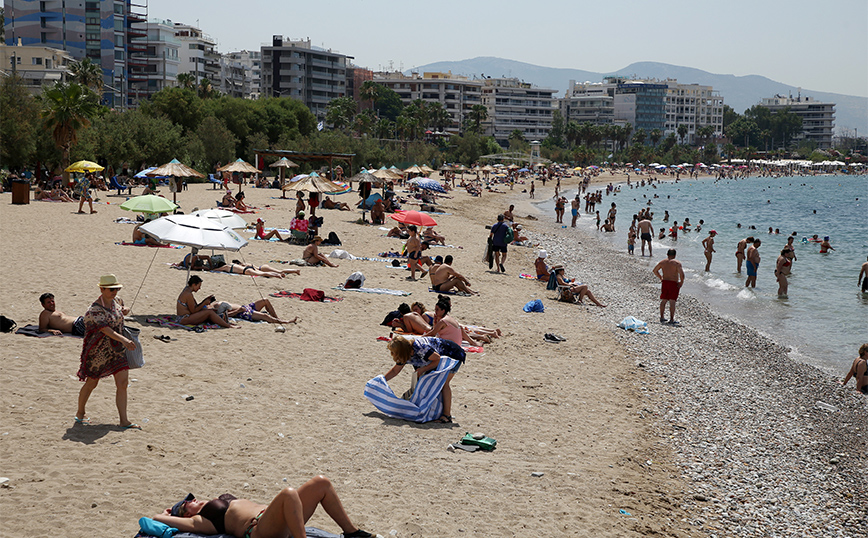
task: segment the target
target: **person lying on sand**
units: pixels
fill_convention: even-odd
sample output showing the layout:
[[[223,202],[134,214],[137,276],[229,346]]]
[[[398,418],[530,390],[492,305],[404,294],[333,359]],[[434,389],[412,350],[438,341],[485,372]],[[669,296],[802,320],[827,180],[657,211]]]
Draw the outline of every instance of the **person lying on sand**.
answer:
[[[402,239],[406,239],[409,238],[409,232],[406,227],[406,224],[402,223],[398,223],[398,225],[394,227],[387,233],[387,237],[394,237]]]
[[[181,531],[206,535],[229,534],[238,538],[284,538],[288,536],[305,537],[306,533],[304,526],[320,505],[342,530],[344,538],[373,538],[374,535],[360,529],[350,520],[331,482],[324,476],[320,475],[313,478],[298,488],[283,488],[267,506],[244,499],[239,499],[228,493],[210,501],[198,501],[192,493],[161,514],[153,516],[154,520],[164,523]]]
[[[138,245],[147,245],[158,246],[162,244],[155,239],[151,237],[144,234],[140,229],[141,224],[137,224],[133,230],[132,236],[132,240],[133,244]]]
[[[53,293],[43,293],[39,299],[43,307],[43,311],[39,314],[39,332],[47,332],[59,336],[65,333],[71,334],[75,336],[84,336],[85,332],[84,318],[80,316],[76,318],[62,312],[56,311],[56,305]]]
[[[245,305],[234,304],[227,302],[222,302],[215,305],[215,310],[219,315],[225,312],[226,316],[242,319],[248,321],[265,321],[269,323],[275,323],[284,324],[295,323],[299,320],[297,316],[291,320],[284,320],[280,319],[272,305],[268,299],[261,299]],[[264,308],[267,312],[261,312]]]
[[[251,276],[259,276],[271,278],[283,278],[288,274],[295,274],[300,275],[300,270],[296,269],[277,269],[266,264],[261,265],[258,269],[253,265],[244,265],[238,260],[232,260],[231,264],[218,264],[210,270],[214,272],[224,272],[234,274],[239,274]]]
[[[311,243],[307,246],[303,252],[302,259],[310,266],[326,265],[330,267],[337,267],[339,266],[329,261],[327,257],[319,253],[318,247],[323,241],[321,237],[317,235],[312,238]]]
[[[337,202],[333,201],[330,197],[326,197],[321,204],[324,209],[337,209],[342,211],[346,211],[351,210],[350,206],[344,202]]]
[[[480,340],[486,343],[490,343],[493,338],[498,338],[502,336],[502,331],[499,329],[490,329],[485,327],[472,325],[459,324],[462,330],[467,332],[476,340]],[[426,310],[425,305],[420,302],[414,302],[411,306],[411,311],[421,316],[422,320],[433,327],[436,322],[436,307],[434,312],[430,312]]]
[[[430,330],[431,327],[421,315],[412,311],[409,305],[402,303],[397,310],[388,313],[381,325],[399,329],[407,334],[421,335]]]
[[[432,227],[427,227],[424,231],[421,238],[429,243],[445,245],[445,237],[436,232]]]
[[[215,297],[211,295],[200,302],[196,301],[193,293],[198,292],[201,288],[203,281],[199,276],[193,274],[188,281],[188,285],[183,289],[176,301],[176,314],[175,322],[184,325],[198,325],[206,323],[213,323],[225,328],[238,328],[238,326],[230,324],[227,320],[217,314],[217,313],[211,306],[215,301]]]

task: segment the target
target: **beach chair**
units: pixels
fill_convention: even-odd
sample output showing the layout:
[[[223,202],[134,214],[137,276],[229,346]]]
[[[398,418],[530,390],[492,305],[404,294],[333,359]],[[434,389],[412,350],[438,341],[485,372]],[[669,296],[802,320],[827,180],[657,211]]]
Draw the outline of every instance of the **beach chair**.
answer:
[[[567,299],[571,295],[565,292],[571,287],[568,285],[560,285],[557,281],[556,273],[552,270],[546,288],[548,290],[556,290],[557,292],[556,300],[563,302],[575,302],[575,298]]]
[[[216,190],[221,187],[222,187],[223,181],[214,177],[214,174],[209,174],[209,181],[212,185],[212,190]]]
[[[292,229],[294,230],[290,230],[290,237],[289,242],[295,244],[304,245],[308,245],[310,241],[310,237],[308,233]]]
[[[122,195],[122,190],[128,190],[128,194],[132,194],[132,185],[123,185],[118,181],[117,176],[112,176],[110,179],[110,188],[118,190],[118,195]]]

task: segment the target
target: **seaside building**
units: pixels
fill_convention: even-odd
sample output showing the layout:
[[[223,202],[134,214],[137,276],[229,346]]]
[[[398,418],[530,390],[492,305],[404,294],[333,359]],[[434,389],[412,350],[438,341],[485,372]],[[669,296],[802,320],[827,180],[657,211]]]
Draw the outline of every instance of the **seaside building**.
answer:
[[[363,68],[350,63],[347,68],[347,84],[346,95],[353,98],[357,103],[359,111],[371,108],[371,101],[362,100],[360,93],[361,87],[365,82],[373,80],[373,71],[369,69]]]
[[[141,29],[135,27],[147,20],[147,0],[108,0],[67,2],[63,0],[4,0],[4,32],[6,45],[42,46],[66,51],[76,62],[88,57],[102,69],[104,82],[103,105],[122,107],[129,106],[128,88],[130,71],[129,54],[139,46],[132,41],[142,37]],[[145,63],[134,61],[133,72],[139,70]]]
[[[773,113],[786,110],[799,116],[802,120],[802,131],[792,139],[796,142],[803,140],[808,140],[816,143],[818,149],[828,149],[832,147],[836,104],[828,102],[819,102],[810,97],[803,97],[799,94],[796,98],[777,95],[771,98],[763,98],[759,105],[768,109]]]
[[[180,53],[181,43],[175,36],[173,21],[161,19],[151,19],[146,22],[135,25],[135,29],[138,34],[131,41],[129,52],[129,75],[128,102],[129,106],[135,107],[162,89],[176,85],[180,64]]]
[[[516,130],[521,131],[526,141],[544,140],[552,129],[552,114],[555,109],[555,101],[553,96],[556,90],[537,87],[514,78],[484,78],[481,99],[488,112],[485,134],[493,137],[502,145],[507,146],[509,135]]]
[[[194,76],[197,86],[203,78],[209,80],[215,89],[219,89],[221,72],[220,63],[220,55],[216,49],[216,41],[209,35],[203,32],[200,28],[186,24],[175,22],[174,27],[174,34],[181,44],[179,54],[180,60],[179,73],[188,73]]]
[[[472,80],[466,77],[454,75],[450,72],[445,73],[437,72],[428,72],[421,74],[414,72],[408,76],[400,72],[374,72],[373,80],[377,83],[389,88],[396,92],[405,106],[419,99],[427,103],[439,103],[451,115],[452,123],[444,128],[446,132],[457,134],[460,130],[466,116],[474,105],[482,104],[482,80]]]
[[[302,101],[319,120],[324,120],[328,103],[333,99],[347,95],[347,71],[348,59],[353,58],[335,52],[311,45],[310,39],[295,41],[287,39],[280,35],[274,35],[270,46],[261,46],[261,91],[267,97],[291,97]]]
[[[65,51],[44,46],[0,45],[0,74],[5,75],[15,74],[21,78],[24,84],[32,95],[41,94],[43,85],[50,85],[58,81],[65,81],[69,72],[68,65],[75,60]]]
[[[572,121],[579,124],[588,123],[596,125],[611,124],[614,120],[614,96],[610,94],[606,85],[599,83],[591,83],[587,82],[578,84],[571,79],[564,97],[557,100],[557,104],[565,122]]]
[[[250,98],[251,77],[251,71],[245,64],[238,60],[232,59],[230,55],[226,54],[220,54],[218,62],[220,73],[214,86],[221,94],[238,98]]]
[[[224,61],[238,62],[243,67],[245,71],[244,77],[246,82],[245,93],[242,97],[253,99],[259,99],[261,92],[261,51],[241,51],[231,52],[224,55]]]
[[[697,141],[697,132],[701,127],[710,126],[714,129],[714,138],[719,138],[723,136],[723,97],[710,86],[695,84],[682,84],[673,79],[667,79],[665,83],[667,87],[665,101],[665,122],[664,135],[677,132],[679,125],[685,125],[688,129],[685,142],[694,145]]]

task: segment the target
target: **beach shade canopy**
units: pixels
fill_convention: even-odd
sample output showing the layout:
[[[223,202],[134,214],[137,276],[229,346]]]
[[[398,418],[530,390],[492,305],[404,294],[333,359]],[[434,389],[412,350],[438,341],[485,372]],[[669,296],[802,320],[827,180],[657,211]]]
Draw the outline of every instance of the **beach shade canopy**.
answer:
[[[299,165],[290,160],[283,156],[282,158],[268,166],[272,167],[283,168],[291,168],[298,167]]]
[[[349,178],[349,182],[367,183],[371,183],[377,186],[384,184],[383,179],[379,178],[373,174],[366,171],[362,171]]]
[[[409,181],[409,183],[414,184],[420,189],[425,190],[441,193],[446,193],[444,186],[437,181],[433,179],[427,178],[416,178]]]
[[[423,166],[419,167],[425,174],[429,174],[435,171],[435,170],[426,165],[421,165]]]
[[[414,165],[404,170],[405,173],[425,173],[423,169],[416,165]]]
[[[338,195],[347,193],[352,191],[351,187],[347,183],[339,181],[331,181],[337,186],[341,188],[333,191],[328,191],[324,194],[333,195]]]
[[[165,213],[170,213],[179,207],[164,197],[153,195],[143,195],[130,198],[119,206],[121,209],[129,211],[154,214]]]
[[[371,173],[374,176],[380,179],[387,180],[391,180],[396,179],[394,173],[387,169],[379,169]]]
[[[176,159],[174,159],[168,163],[153,169],[145,174],[151,177],[165,176],[180,177],[194,177],[203,178],[204,175],[180,162]]]
[[[230,228],[215,220],[193,215],[170,215],[152,221],[139,227],[142,232],[164,243],[190,246],[195,249],[207,249],[237,251],[249,243]]]
[[[98,164],[91,161],[81,160],[71,165],[64,170],[67,172],[88,172],[101,171],[105,169]]]
[[[496,171],[496,168],[491,165],[487,165],[483,167],[480,170],[484,172],[492,172]]]
[[[217,169],[217,171],[223,172],[242,173],[261,173],[261,171],[245,161],[239,158],[235,161]]]
[[[453,171],[453,169],[450,165],[446,164],[444,164],[438,169],[441,171]]]
[[[302,174],[294,177],[288,185],[284,186],[284,190],[300,191],[305,192],[332,193],[339,193],[348,192],[345,190],[346,185],[337,183],[326,179],[315,173],[308,175]]]
[[[237,214],[233,212],[221,209],[207,209],[193,212],[191,215],[212,220],[223,226],[233,229],[243,229],[247,227],[247,222]]]
[[[436,221],[429,215],[418,211],[414,211],[401,211],[390,215],[391,218],[401,223],[428,227],[437,225]]]

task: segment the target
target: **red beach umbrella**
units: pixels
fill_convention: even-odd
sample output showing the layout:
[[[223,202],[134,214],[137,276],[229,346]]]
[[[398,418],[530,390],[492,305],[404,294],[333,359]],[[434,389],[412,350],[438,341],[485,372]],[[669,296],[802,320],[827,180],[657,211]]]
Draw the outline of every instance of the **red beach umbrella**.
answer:
[[[399,222],[402,222],[406,224],[411,224],[428,227],[437,225],[436,221],[430,216],[424,213],[412,210],[410,211],[403,211],[390,215],[391,218]]]

